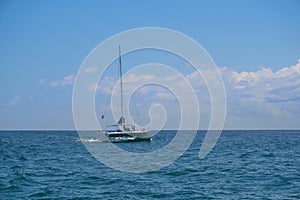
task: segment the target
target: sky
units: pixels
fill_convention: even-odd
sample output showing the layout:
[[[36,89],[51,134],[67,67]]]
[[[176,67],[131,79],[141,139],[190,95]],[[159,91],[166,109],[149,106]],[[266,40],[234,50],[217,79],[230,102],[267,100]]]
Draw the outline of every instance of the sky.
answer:
[[[224,129],[300,129],[300,103],[300,1],[295,0],[281,1],[283,0],[209,1],[113,1],[73,1],[1,0],[0,6],[0,129],[74,129],[72,110],[72,92],[76,73],[89,52],[101,42],[113,35],[133,28],[152,27],[159,27],[171,29],[184,33],[202,45],[217,65],[223,78],[227,96],[227,107]],[[125,72],[135,65],[150,61],[164,62],[179,70],[195,87],[199,97],[205,96],[205,88],[200,82],[201,77],[195,77],[183,61],[162,53],[146,51],[127,55],[123,59]],[[154,87],[136,94],[135,106],[131,105],[132,109],[137,109],[146,122],[140,122],[143,126],[149,122],[148,110],[155,102],[165,105],[168,112],[173,110],[174,96],[163,89]],[[97,115],[101,115],[105,110],[107,99],[111,93],[108,88],[115,82],[113,69],[118,63],[113,63],[97,91],[96,98]],[[169,113],[170,117],[164,129],[176,129],[179,119],[176,113]],[[209,122],[209,104],[203,103],[203,129]],[[176,79],[170,81],[175,87]],[[152,55],[150,60],[148,55]]]

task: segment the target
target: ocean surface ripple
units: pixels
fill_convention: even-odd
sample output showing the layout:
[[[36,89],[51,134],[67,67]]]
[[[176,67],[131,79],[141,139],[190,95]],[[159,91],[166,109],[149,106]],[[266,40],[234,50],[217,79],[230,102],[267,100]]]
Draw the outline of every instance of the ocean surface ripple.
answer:
[[[76,131],[0,131],[0,199],[169,199],[285,199],[300,199],[300,131],[266,130],[262,131],[223,131],[218,143],[205,159],[199,160],[198,155],[200,147],[206,131],[198,131],[197,136],[188,151],[174,163],[169,166],[157,171],[140,174],[134,174],[117,171],[104,165],[94,158],[84,146]],[[158,149],[169,143],[177,131],[162,131],[155,136],[151,142],[144,142],[116,144],[121,148],[135,152],[146,152]],[[86,140],[85,142],[95,142],[95,140]]]

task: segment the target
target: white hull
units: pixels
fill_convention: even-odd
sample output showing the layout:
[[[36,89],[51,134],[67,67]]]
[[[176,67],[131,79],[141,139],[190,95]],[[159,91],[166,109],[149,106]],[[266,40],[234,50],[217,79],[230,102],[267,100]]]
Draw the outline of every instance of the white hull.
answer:
[[[129,136],[141,138],[149,138],[151,137],[148,131],[122,131],[120,132],[117,131],[113,132],[105,132],[105,134],[109,137],[116,137]]]

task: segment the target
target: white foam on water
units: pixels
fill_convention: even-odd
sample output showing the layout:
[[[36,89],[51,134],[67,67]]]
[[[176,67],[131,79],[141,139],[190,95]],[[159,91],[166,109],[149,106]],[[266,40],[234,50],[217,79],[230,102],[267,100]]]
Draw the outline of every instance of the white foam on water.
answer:
[[[111,142],[108,140],[102,140],[95,138],[81,138],[80,141],[85,142],[91,143],[98,142]]]

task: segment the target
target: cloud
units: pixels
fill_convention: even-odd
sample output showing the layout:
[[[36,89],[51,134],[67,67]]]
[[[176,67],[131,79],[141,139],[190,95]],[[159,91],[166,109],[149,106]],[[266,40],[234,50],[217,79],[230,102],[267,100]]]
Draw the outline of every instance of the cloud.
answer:
[[[222,75],[225,83],[227,95],[232,109],[236,108],[240,110],[254,112],[261,115],[277,117],[285,117],[289,118],[298,117],[300,113],[300,59],[297,64],[290,67],[285,67],[275,72],[274,72],[269,68],[263,68],[254,72],[249,72],[245,71],[241,72],[237,72],[225,67],[221,69]]]
[[[45,84],[47,80],[45,78],[41,78],[38,80],[40,85],[44,85]]]
[[[66,76],[61,80],[53,80],[49,82],[51,83],[49,83],[51,87],[59,87],[68,85],[72,85],[74,83],[75,75],[73,74]]]
[[[268,102],[271,97],[273,100],[292,99],[296,99],[293,97],[300,97],[300,92],[299,94],[300,86],[300,59],[296,65],[290,67],[286,67],[274,73],[270,68],[263,68],[255,72],[248,72],[244,71],[239,73],[234,71],[229,70],[228,74],[228,68],[222,70],[227,71],[223,75],[225,82],[229,89],[234,90],[238,94],[242,96],[250,96],[254,97],[258,100]]]
[[[151,98],[156,99],[163,99],[170,100],[175,98],[174,95],[173,95],[169,92],[158,92]]]
[[[95,72],[99,69],[96,67],[89,67],[85,69],[85,72],[89,73],[94,72]]]
[[[99,84],[93,84],[88,87],[88,90],[92,92],[95,90],[100,91],[106,94],[111,94],[113,89],[115,85],[117,80],[115,79],[117,78],[111,77],[105,76],[107,77],[105,77],[101,79]]]
[[[4,105],[10,106],[14,106],[22,103],[28,101],[30,101],[36,99],[32,96],[26,97],[24,98],[17,95],[15,96],[6,104]]]
[[[259,120],[271,118],[278,119],[297,119],[300,115],[300,59],[296,64],[292,66],[283,68],[277,71],[272,71],[272,69],[265,67],[255,71],[246,71],[238,72],[228,67],[219,68],[223,80],[227,95],[227,103],[228,115],[237,119],[244,119],[245,123],[252,117],[254,125]],[[124,93],[128,92],[138,84],[142,82],[156,82],[162,79],[172,87],[176,88],[183,92],[187,92],[183,82],[185,80],[176,75],[160,77],[144,74],[128,74],[123,78],[124,88]],[[210,105],[210,96],[205,82],[198,71],[188,74],[184,77],[189,81],[197,95],[202,108],[209,111]],[[154,100],[168,101],[171,105],[171,100],[175,98],[168,90],[161,87],[148,85],[148,86],[140,88],[137,92],[149,100]],[[110,95],[116,86],[117,80],[111,77],[104,77],[96,88],[99,91]],[[206,70],[201,72],[206,78],[210,80],[210,84],[214,82],[214,70]]]
[[[18,96],[14,96],[13,98],[9,103],[9,105],[15,105],[20,103],[24,100],[22,98]]]

